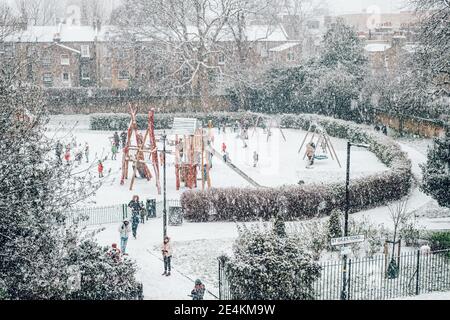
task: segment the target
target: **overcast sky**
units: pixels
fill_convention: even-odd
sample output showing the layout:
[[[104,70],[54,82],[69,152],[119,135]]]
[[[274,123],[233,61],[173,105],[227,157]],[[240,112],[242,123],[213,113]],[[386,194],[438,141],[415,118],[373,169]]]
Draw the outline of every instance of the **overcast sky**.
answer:
[[[356,13],[360,13],[369,8],[369,12],[375,12],[374,9],[375,7],[375,10],[379,9],[381,13],[394,12],[398,12],[404,8],[408,0],[312,0],[315,1],[323,1],[327,2],[330,9],[330,14]],[[106,0],[107,2],[114,3],[120,3],[120,0]],[[14,3],[14,0],[0,0],[0,3],[5,2]]]
[[[369,12],[374,12],[374,8],[379,8],[381,13],[398,12],[404,9],[407,2],[406,0],[326,0],[332,13],[336,14],[349,13],[360,13],[369,8]]]

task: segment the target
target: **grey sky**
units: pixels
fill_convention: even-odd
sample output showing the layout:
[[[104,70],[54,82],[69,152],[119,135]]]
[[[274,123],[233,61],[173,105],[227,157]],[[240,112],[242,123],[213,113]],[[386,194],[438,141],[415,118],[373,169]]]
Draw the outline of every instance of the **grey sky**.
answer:
[[[398,12],[404,9],[407,2],[406,0],[327,0],[330,10],[332,14],[355,13],[360,13],[364,10],[371,7],[371,8],[378,7],[381,13]],[[369,10],[372,12],[374,10]]]
[[[330,14],[356,13],[360,13],[364,10],[368,8],[372,8],[371,13],[374,7],[379,8],[381,13],[394,12],[398,12],[403,9],[408,1],[406,0],[312,0],[315,1],[323,1],[327,2],[330,9]],[[116,3],[116,4],[120,3],[120,0],[105,0],[109,4]],[[15,0],[0,0],[0,3],[5,2],[12,4]]]

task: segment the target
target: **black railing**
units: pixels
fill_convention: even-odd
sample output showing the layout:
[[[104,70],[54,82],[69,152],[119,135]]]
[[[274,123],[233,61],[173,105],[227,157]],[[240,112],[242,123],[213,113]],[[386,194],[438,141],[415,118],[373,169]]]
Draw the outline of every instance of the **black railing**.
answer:
[[[74,209],[67,214],[66,220],[68,224],[72,224],[76,222],[81,226],[101,225],[102,224],[119,223],[122,221],[131,217],[131,210],[127,204],[118,204],[118,205],[87,207]],[[156,217],[162,216],[163,205],[163,201],[156,201]],[[167,207],[181,207],[180,200],[167,200]]]
[[[347,274],[347,300],[384,300],[438,291],[450,290],[450,249],[425,253],[414,251],[405,253],[398,256],[390,257],[383,255],[371,257],[349,259]],[[343,261],[330,261],[321,263],[321,274],[319,279],[314,283],[312,297],[316,300],[338,300],[341,296],[343,277]],[[227,279],[226,257],[219,257],[219,300],[231,300],[240,298],[234,292]]]

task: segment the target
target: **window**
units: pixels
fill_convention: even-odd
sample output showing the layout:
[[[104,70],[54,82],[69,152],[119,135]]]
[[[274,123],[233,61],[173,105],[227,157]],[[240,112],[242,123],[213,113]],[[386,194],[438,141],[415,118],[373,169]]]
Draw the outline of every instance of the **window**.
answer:
[[[128,80],[130,78],[128,70],[119,70],[118,75],[118,79],[121,80]]]
[[[128,56],[127,51],[124,49],[119,49],[117,52],[117,57],[120,59],[126,59]]]
[[[62,81],[66,83],[69,82],[70,82],[70,77],[69,73],[65,72],[62,74]]]
[[[43,81],[45,86],[47,87],[51,87],[53,84],[53,75],[50,73],[44,73],[43,76]]]
[[[81,76],[82,80],[90,80],[90,70],[88,65],[82,65],[81,70]]]
[[[294,59],[295,57],[293,52],[288,52],[287,56],[287,60],[290,61],[294,61]]]
[[[47,67],[51,65],[52,63],[52,57],[50,53],[48,52],[44,52],[42,58],[42,62],[43,66]]]
[[[218,64],[220,65],[224,65],[225,63],[225,55],[222,53],[220,53],[218,59]]]
[[[163,66],[159,66],[158,68],[157,66],[156,73],[156,78],[158,79],[162,79],[165,75],[165,70]]]
[[[83,57],[90,58],[90,54],[89,45],[81,45],[81,56]]]
[[[14,56],[14,48],[12,44],[5,44],[4,47],[4,53],[6,57],[10,58]]]
[[[70,59],[68,54],[62,54],[61,57],[61,65],[70,65]]]

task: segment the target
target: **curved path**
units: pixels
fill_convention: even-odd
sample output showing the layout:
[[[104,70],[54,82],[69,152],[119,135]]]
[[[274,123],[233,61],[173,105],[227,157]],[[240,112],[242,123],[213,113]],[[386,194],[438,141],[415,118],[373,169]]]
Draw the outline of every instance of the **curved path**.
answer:
[[[422,173],[419,164],[425,163],[427,159],[426,155],[414,148],[402,142],[397,142],[405,153],[406,152],[411,160],[412,166],[412,172],[415,179],[415,185],[412,190],[407,204],[407,211],[415,211],[436,201],[426,194],[419,190],[418,184],[422,179]],[[392,223],[387,206],[384,206],[355,213],[351,216],[358,218],[366,217],[373,222],[379,224],[384,223],[388,228]],[[450,230],[450,217],[445,218],[418,218],[418,227],[433,230]]]

